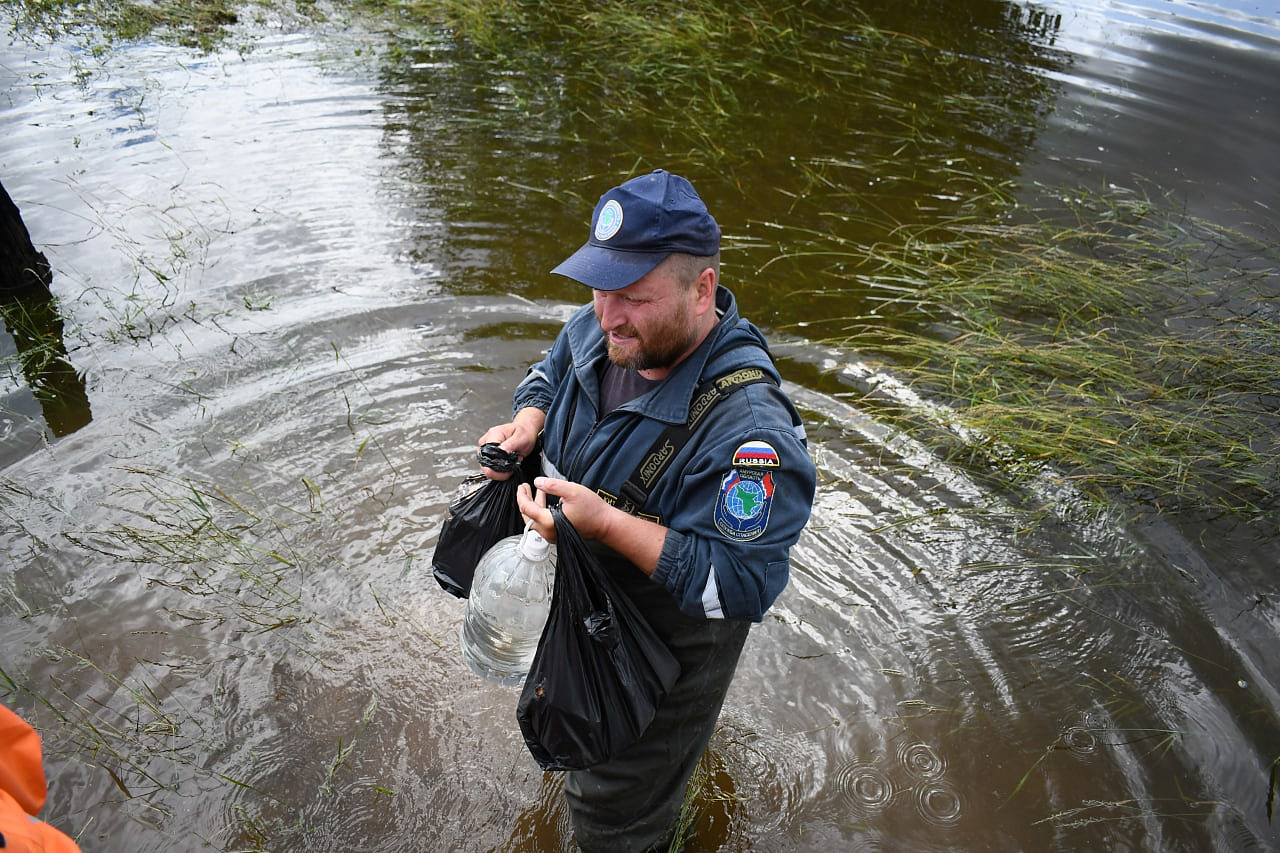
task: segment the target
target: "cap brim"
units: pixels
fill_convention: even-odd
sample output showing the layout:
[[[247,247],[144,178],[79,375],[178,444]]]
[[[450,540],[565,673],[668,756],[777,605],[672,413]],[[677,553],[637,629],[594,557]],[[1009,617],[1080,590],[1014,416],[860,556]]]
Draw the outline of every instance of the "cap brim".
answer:
[[[629,286],[651,271],[669,256],[670,252],[623,252],[603,248],[588,242],[550,272],[572,279],[597,290],[613,291]]]

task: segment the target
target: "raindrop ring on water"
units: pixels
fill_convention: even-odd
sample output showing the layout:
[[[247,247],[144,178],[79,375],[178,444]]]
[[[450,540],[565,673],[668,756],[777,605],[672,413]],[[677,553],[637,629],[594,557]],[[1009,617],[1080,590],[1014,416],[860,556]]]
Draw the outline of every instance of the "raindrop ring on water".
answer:
[[[914,797],[916,809],[925,820],[936,826],[949,826],[959,821],[962,811],[962,803],[959,793],[949,784],[938,782],[925,782],[914,788]]]
[[[889,776],[874,765],[859,763],[852,763],[843,766],[836,775],[836,783],[844,798],[853,810],[858,814],[864,816],[876,813],[885,807],[893,797],[894,793],[893,783]]]
[[[921,742],[903,744],[898,751],[898,759],[903,768],[914,778],[921,781],[927,781],[939,779],[946,773],[946,763],[937,751],[927,743]]]
[[[1086,756],[1095,752],[1097,748],[1097,737],[1094,731],[1083,726],[1073,726],[1068,728],[1063,732],[1062,741],[1070,752],[1079,756]]]

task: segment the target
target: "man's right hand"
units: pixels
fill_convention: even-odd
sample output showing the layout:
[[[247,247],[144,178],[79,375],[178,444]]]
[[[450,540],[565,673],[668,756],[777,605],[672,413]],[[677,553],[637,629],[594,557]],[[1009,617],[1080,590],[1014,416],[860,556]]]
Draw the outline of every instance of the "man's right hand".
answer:
[[[522,460],[533,452],[546,419],[546,413],[534,407],[527,407],[518,411],[511,422],[491,428],[479,438],[478,447],[492,443],[498,444],[504,451],[517,453]],[[495,480],[504,480],[510,478],[512,471],[497,471],[483,466],[482,471],[487,478]]]

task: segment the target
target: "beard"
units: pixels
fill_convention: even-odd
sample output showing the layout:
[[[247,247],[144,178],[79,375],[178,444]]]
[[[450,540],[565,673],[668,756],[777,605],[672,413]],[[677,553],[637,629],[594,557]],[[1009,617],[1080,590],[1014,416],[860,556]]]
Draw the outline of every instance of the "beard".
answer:
[[[635,370],[667,369],[673,367],[692,347],[695,342],[695,336],[690,315],[685,311],[643,337],[635,327],[622,327],[616,330],[619,334],[633,338],[630,346],[620,346],[611,341],[607,342],[608,357],[613,364],[621,368]]]

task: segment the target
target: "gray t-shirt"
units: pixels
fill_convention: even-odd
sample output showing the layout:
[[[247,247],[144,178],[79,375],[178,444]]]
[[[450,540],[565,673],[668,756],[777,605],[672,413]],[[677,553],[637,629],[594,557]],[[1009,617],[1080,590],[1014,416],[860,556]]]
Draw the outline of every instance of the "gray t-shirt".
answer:
[[[618,407],[647,392],[662,380],[648,380],[634,370],[619,367],[606,360],[601,382],[601,418]]]

